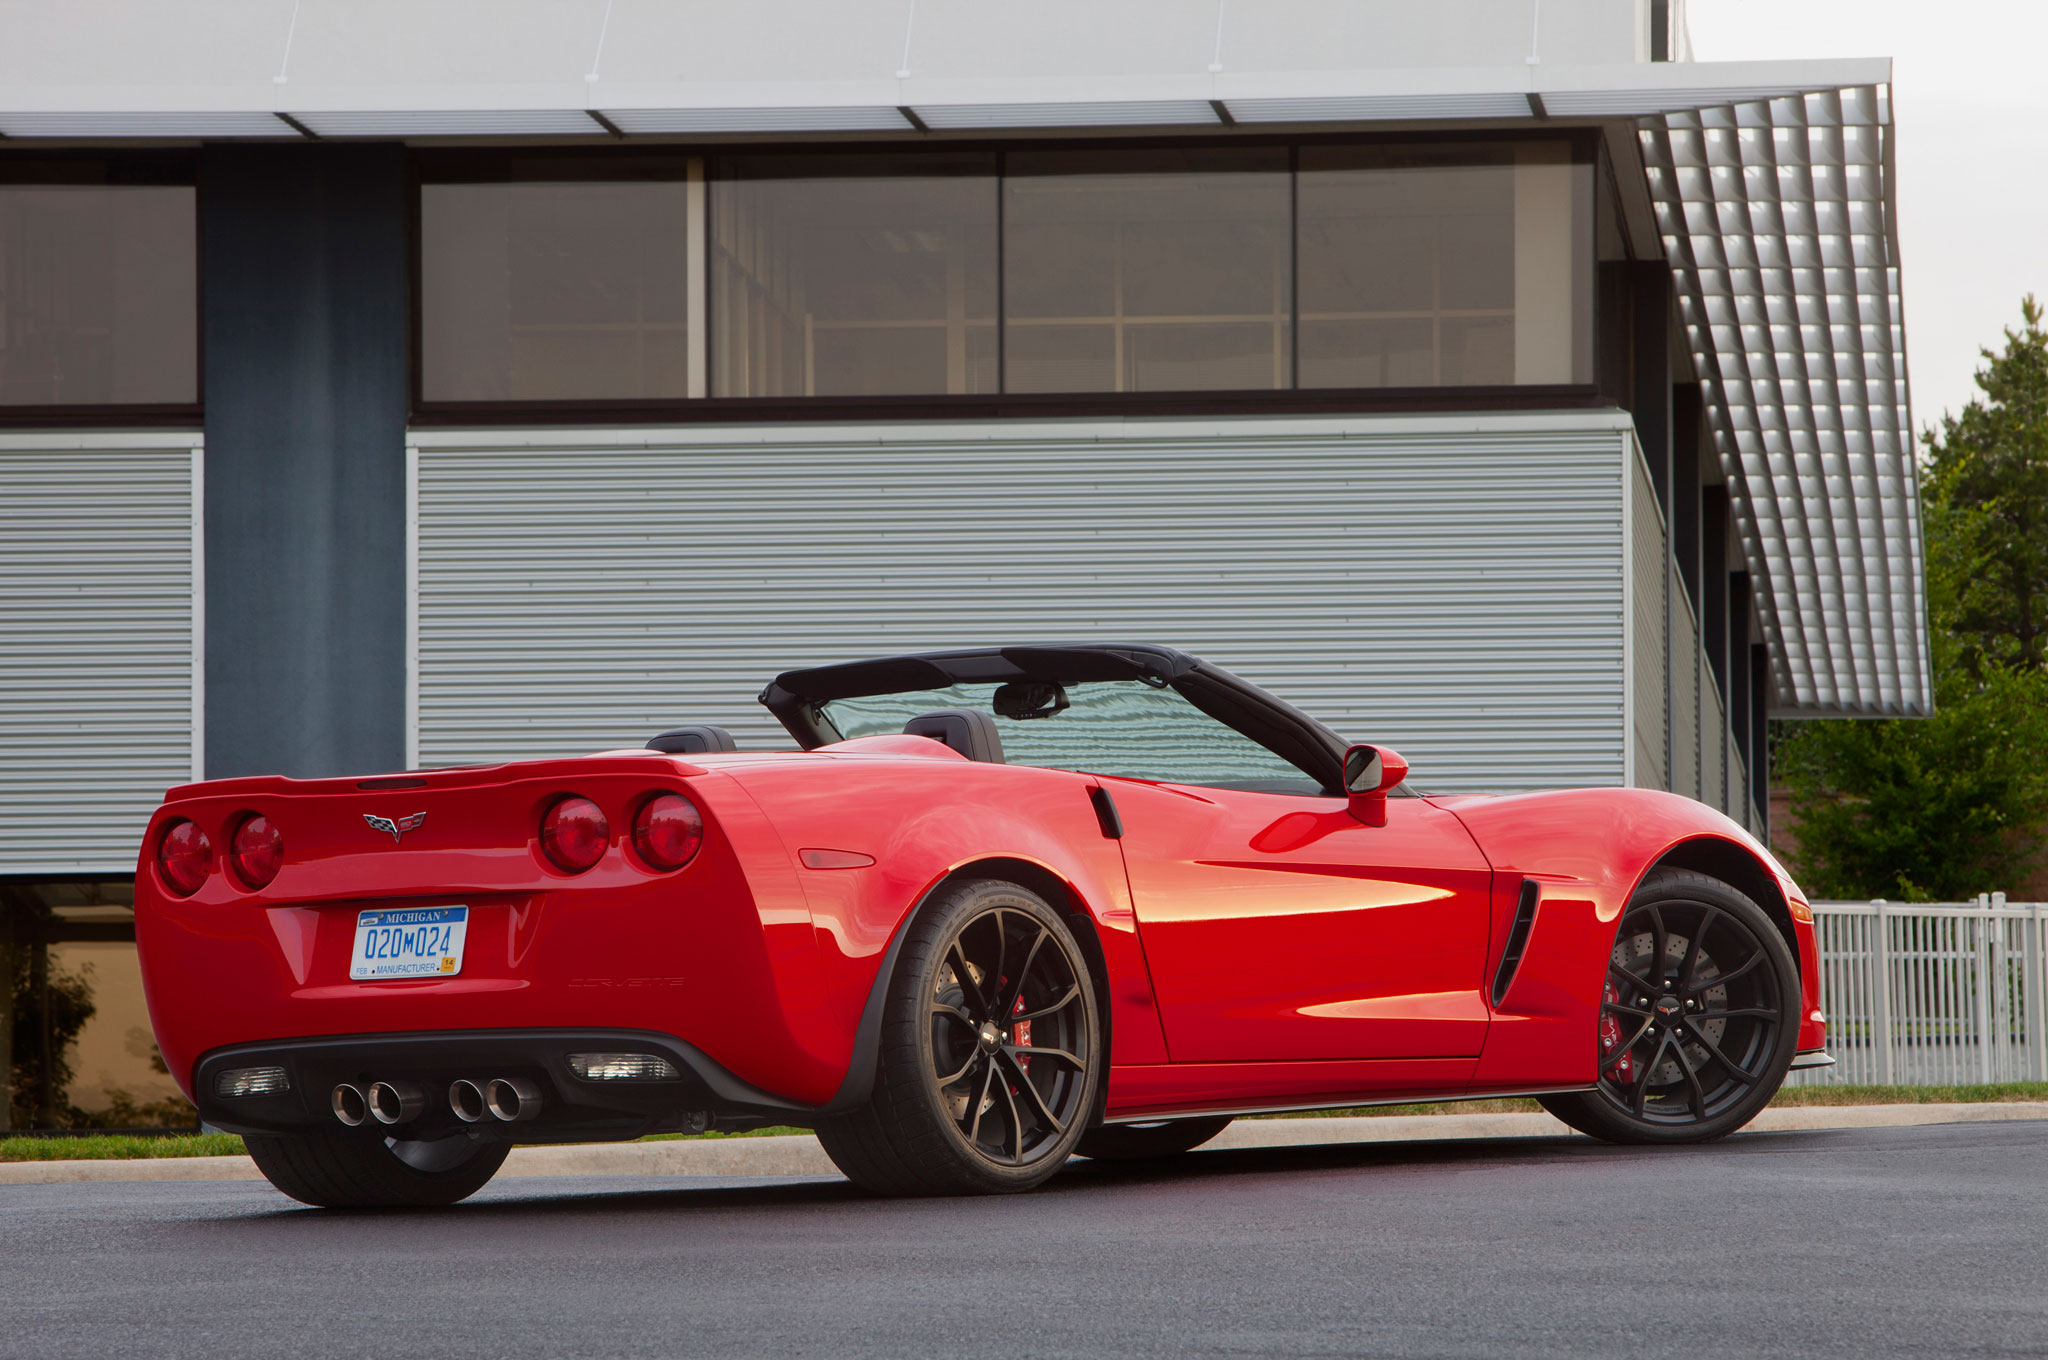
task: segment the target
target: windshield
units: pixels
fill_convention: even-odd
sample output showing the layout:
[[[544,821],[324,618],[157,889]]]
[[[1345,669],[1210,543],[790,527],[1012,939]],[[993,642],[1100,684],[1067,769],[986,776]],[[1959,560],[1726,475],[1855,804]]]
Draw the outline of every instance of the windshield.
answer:
[[[1060,691],[1067,705],[1059,709],[1051,699],[1038,706],[1038,716],[1010,717],[997,710],[995,684],[959,684],[952,687],[832,700],[823,706],[824,715],[844,738],[900,733],[911,718],[943,709],[972,709],[992,715],[1002,741],[1005,763],[1138,779],[1260,792],[1315,795],[1323,792],[1316,781],[1278,755],[1200,711],[1175,691],[1133,679],[1073,684]],[[1017,703],[1001,706],[1016,712]]]

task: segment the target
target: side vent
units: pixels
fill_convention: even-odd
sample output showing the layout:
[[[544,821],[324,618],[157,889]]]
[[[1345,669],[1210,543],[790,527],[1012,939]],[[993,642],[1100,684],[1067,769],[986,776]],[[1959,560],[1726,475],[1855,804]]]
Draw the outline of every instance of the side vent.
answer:
[[[1492,1004],[1496,1009],[1501,1005],[1518,971],[1535,920],[1539,891],[1538,884],[1532,879],[1524,879],[1515,917],[1492,987]]]
[[[1117,808],[1108,790],[1098,784],[1090,787],[1090,795],[1102,834],[1105,838],[1120,839],[1123,835],[1123,828]]]

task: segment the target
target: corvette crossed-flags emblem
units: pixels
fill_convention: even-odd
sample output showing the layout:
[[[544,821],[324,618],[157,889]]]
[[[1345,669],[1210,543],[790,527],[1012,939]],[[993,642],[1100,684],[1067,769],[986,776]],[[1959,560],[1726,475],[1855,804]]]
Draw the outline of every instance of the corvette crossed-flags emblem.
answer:
[[[390,832],[395,843],[399,842],[404,833],[419,828],[424,822],[426,813],[421,812],[394,819],[364,813],[364,821],[374,830]]]

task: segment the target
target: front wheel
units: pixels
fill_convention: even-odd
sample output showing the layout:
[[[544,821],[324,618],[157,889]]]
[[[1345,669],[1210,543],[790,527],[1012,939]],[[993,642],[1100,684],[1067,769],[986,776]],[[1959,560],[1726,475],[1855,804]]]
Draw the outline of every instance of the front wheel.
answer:
[[[1090,971],[1076,940],[1059,914],[1033,892],[1005,881],[979,880],[960,883],[927,904],[909,928],[889,986],[873,1093],[865,1107],[818,1124],[815,1134],[834,1163],[857,1185],[882,1194],[979,1194],[1029,1190],[1053,1175],[1073,1152],[1096,1102],[1101,1063],[1100,1024]]]
[[[248,1152],[266,1178],[283,1193],[313,1206],[336,1208],[425,1207],[450,1205],[470,1196],[490,1180],[510,1153],[509,1143],[474,1141],[461,1134],[435,1140],[401,1140],[379,1137],[365,1129],[294,1135],[251,1135],[244,1138]]]
[[[1739,1129],[1763,1109],[1782,1083],[1796,1048],[1801,990],[1797,968],[1783,934],[1759,906],[1729,885],[1694,871],[1665,869],[1653,872],[1635,892],[1620,921],[1605,975],[1596,1036],[1597,1086],[1593,1091],[1541,1097],[1544,1107],[1566,1124],[1598,1138],[1620,1143],[1679,1143],[1705,1141]]]

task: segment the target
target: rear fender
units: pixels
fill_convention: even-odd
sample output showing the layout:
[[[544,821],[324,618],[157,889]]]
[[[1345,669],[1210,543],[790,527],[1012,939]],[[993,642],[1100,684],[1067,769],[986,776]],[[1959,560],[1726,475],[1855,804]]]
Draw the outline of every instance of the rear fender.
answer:
[[[1087,926],[1077,932],[1098,969],[1115,1064],[1164,1062],[1165,1046],[1117,843],[1105,835],[1089,796],[1094,781],[1071,772],[851,755],[797,770],[764,766],[735,773],[776,827],[795,863],[812,919],[832,1012],[831,1031],[844,1039],[845,1076],[828,1108],[848,1108],[865,1098],[872,1077],[887,982],[915,913],[941,889],[962,877],[1008,878],[1045,895],[1056,909],[1072,909]]]

